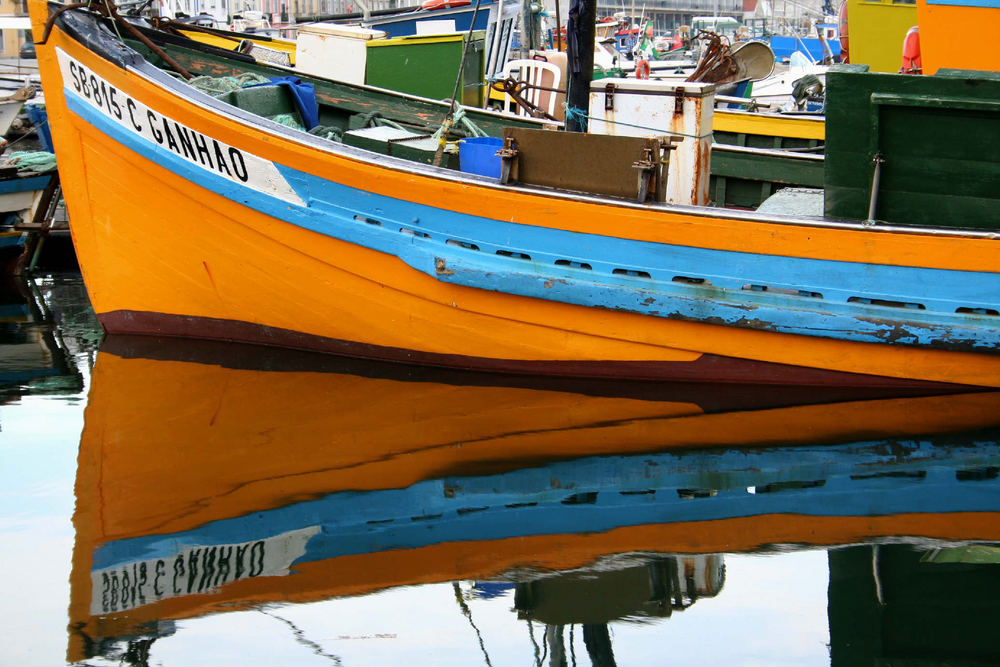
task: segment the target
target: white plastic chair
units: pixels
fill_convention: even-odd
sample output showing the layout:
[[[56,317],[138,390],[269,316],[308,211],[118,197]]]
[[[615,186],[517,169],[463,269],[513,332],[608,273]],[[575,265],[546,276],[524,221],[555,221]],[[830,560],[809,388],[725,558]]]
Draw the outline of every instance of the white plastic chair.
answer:
[[[531,86],[540,86],[557,89],[561,87],[561,73],[559,68],[553,64],[545,61],[533,59],[516,59],[508,62],[503,72],[503,78],[511,78],[519,82],[523,82]],[[554,116],[560,115],[556,105],[559,94],[555,92],[533,88],[526,88],[522,95],[525,100]],[[528,112],[515,102],[509,95],[505,93],[503,103],[503,110],[523,116],[531,116]]]

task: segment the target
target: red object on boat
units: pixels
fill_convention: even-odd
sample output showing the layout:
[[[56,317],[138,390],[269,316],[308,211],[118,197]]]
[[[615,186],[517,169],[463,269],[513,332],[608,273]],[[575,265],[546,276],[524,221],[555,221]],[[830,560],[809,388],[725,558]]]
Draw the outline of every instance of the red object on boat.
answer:
[[[909,74],[918,74],[922,73],[922,68],[919,37],[919,26],[914,26],[909,29],[904,39],[903,45],[902,62],[899,72]]]
[[[421,5],[421,10],[430,10],[452,8],[470,5],[472,0],[425,0]]]
[[[841,62],[845,63],[849,63],[848,42],[848,12],[847,1],[845,0],[840,6],[838,14],[838,21],[839,25],[838,29],[841,48]]]

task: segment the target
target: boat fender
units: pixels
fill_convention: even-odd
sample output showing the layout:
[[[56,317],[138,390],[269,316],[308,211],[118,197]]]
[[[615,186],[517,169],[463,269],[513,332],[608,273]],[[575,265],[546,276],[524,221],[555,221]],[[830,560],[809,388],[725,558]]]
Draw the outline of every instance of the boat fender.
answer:
[[[636,62],[635,75],[637,79],[650,79],[650,65],[647,59],[641,59]]]
[[[452,8],[470,5],[472,0],[425,0],[421,5],[420,9],[426,11],[431,10]]]
[[[919,37],[919,26],[914,26],[909,29],[904,38],[902,54],[902,62],[898,73],[907,74],[922,74],[922,64]]]

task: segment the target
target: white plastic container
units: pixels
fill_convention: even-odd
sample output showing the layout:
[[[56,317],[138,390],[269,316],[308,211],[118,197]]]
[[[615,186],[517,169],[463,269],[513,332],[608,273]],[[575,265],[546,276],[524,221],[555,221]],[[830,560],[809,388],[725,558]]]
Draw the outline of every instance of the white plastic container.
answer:
[[[307,24],[298,28],[296,47],[296,68],[306,74],[326,77],[354,84],[364,84],[366,68],[366,45],[369,40],[385,38],[386,32],[356,26],[327,23]]]
[[[606,78],[592,81],[589,99],[588,133],[625,136],[648,137],[670,135],[677,136],[676,148],[671,152],[667,183],[666,202],[680,204],[706,205],[709,200],[709,183],[715,84],[695,82]]]

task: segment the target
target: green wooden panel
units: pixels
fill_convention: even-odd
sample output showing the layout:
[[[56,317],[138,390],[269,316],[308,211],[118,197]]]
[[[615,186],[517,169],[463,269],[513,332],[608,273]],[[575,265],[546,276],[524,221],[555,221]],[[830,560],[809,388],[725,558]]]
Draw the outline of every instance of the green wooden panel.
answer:
[[[781,155],[774,151],[764,152],[732,151],[716,145],[712,150],[710,191],[716,206],[732,206],[746,208],[756,208],[768,196],[783,187],[799,187],[822,188],[824,179],[824,159],[818,156],[789,154]]]
[[[825,180],[827,216],[860,219],[868,218],[876,153],[883,158],[875,219],[899,224],[988,229],[1000,229],[1000,78],[990,73],[949,71],[941,76],[910,76],[867,72],[863,66],[836,66],[827,73],[827,106]]]
[[[482,41],[474,39],[466,53],[464,35],[435,37],[399,38],[371,42],[367,49],[366,84],[434,99],[451,99],[462,58],[466,54],[466,63],[463,69],[463,84],[459,99],[464,105],[481,106],[483,87]]]

